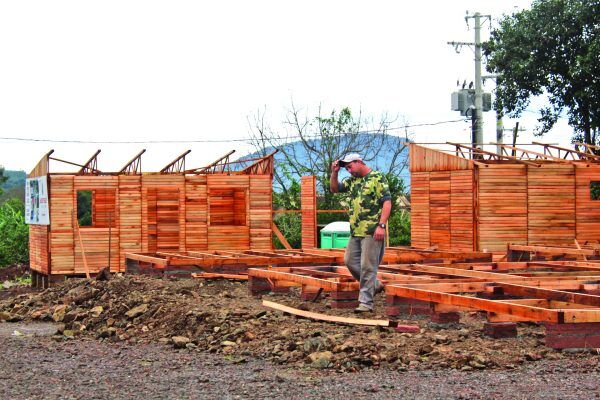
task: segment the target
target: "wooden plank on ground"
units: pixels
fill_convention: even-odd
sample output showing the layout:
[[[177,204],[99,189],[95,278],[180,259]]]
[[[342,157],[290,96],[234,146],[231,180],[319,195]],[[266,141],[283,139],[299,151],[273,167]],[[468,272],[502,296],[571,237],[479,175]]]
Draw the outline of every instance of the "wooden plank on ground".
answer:
[[[265,300],[262,301],[263,306],[290,314],[306,318],[322,321],[345,324],[352,325],[378,326],[385,327],[396,327],[398,322],[389,320],[364,319],[348,317],[336,316],[306,311],[287,306],[277,303]]]

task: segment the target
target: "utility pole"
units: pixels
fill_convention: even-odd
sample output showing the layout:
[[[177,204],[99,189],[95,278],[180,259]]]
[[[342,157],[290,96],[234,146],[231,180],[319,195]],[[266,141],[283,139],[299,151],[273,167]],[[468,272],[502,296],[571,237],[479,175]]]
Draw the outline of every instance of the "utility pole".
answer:
[[[475,135],[475,142],[479,144],[483,143],[483,115],[482,111],[483,103],[482,96],[483,90],[482,90],[481,67],[482,52],[481,39],[481,14],[477,11],[473,16],[475,23],[475,41],[474,45],[475,57],[475,117],[475,127],[474,131]],[[469,16],[467,15],[464,20],[468,21]]]
[[[460,52],[461,46],[466,46],[473,47],[475,57],[474,59],[475,63],[474,100],[474,106],[472,110],[473,114],[473,124],[472,128],[473,132],[473,147],[477,147],[481,148],[483,141],[483,88],[481,68],[482,60],[481,28],[483,23],[487,20],[491,22],[491,15],[483,15],[476,11],[472,16],[468,11],[465,20],[468,24],[470,19],[474,19],[474,29],[475,33],[474,42],[449,42],[447,43],[455,47],[456,52]]]

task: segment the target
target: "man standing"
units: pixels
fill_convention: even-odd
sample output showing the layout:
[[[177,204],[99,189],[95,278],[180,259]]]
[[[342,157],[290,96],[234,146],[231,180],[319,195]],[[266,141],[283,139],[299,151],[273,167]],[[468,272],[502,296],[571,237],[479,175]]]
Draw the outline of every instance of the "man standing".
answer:
[[[371,312],[373,308],[373,300],[375,293],[383,290],[383,285],[377,279],[377,271],[384,254],[386,225],[391,209],[391,196],[388,183],[385,177],[382,173],[373,170],[366,165],[359,154],[354,153],[346,155],[343,159],[333,161],[330,185],[331,193],[350,192],[350,204],[349,208],[351,235],[345,254],[345,262],[354,278],[360,282],[359,305],[354,311],[358,313]],[[338,183],[338,172],[342,166],[351,174],[350,178]]]

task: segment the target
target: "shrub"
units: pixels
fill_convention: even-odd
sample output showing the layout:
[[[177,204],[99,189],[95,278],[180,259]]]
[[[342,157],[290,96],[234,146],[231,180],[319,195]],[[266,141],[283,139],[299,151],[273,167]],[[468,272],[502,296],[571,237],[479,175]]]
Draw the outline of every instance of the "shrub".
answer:
[[[0,205],[0,268],[19,263],[27,263],[29,260],[29,252],[28,241],[29,227],[25,224],[23,203],[17,199],[12,199]]]

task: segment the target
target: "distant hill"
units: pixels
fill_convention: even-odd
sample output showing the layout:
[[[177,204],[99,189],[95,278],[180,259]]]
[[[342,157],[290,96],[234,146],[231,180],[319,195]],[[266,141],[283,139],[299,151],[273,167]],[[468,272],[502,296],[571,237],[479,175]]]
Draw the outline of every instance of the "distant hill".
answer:
[[[8,180],[0,184],[0,188],[3,192],[0,196],[0,202],[13,198],[19,198],[20,200],[24,200],[24,190],[26,175],[25,171],[4,170],[4,176],[9,178]]]
[[[393,149],[397,148],[401,143],[407,141],[403,138],[391,136],[386,136],[381,150],[377,158],[366,162],[371,168],[382,171],[386,171],[389,169],[394,153]],[[301,164],[307,164],[308,156],[302,142],[296,141],[285,145],[287,153],[295,155],[295,160]],[[283,152],[279,151],[275,156],[275,169],[287,162]],[[405,169],[400,174],[407,188],[410,186],[410,173],[407,165]],[[408,159],[408,146],[401,153],[400,158],[406,162]],[[252,153],[239,158],[242,159],[258,157],[258,153]],[[319,145],[318,140],[314,140],[309,142],[316,147]],[[273,146],[266,149],[267,153],[274,151]],[[299,180],[298,174],[292,174],[292,178]],[[400,162],[397,159],[396,163]]]

